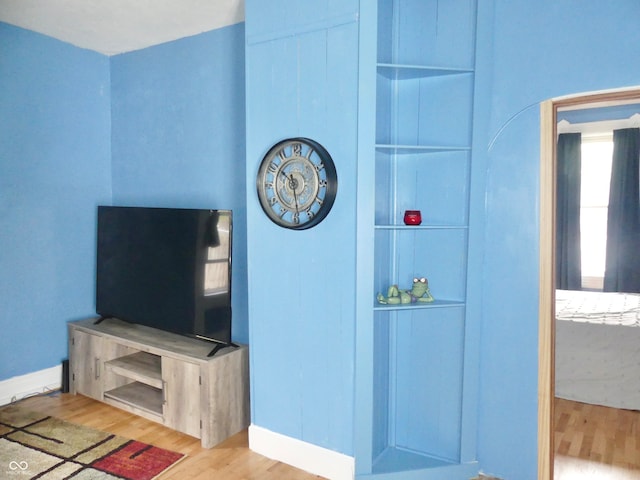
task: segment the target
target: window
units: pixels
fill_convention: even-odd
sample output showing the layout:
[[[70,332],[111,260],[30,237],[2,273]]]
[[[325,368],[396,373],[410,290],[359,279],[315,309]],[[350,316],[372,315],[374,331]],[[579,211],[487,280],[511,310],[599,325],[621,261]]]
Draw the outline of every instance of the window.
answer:
[[[581,179],[581,253],[582,285],[584,289],[602,290],[605,268],[607,227],[607,218],[613,147],[613,140],[612,131],[610,133],[591,136],[583,136],[581,152],[582,156]]]

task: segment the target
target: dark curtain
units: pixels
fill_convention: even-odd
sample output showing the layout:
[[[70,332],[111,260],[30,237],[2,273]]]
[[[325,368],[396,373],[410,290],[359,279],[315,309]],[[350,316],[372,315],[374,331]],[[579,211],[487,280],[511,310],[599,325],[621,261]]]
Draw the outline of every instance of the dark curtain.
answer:
[[[640,133],[640,129],[631,128],[614,131],[614,144],[609,202],[608,211],[606,261],[604,284],[604,291],[619,292],[640,292]]]
[[[568,290],[581,290],[581,284],[580,214],[581,162],[581,134],[577,133],[559,134],[557,150],[556,221],[556,288]]]

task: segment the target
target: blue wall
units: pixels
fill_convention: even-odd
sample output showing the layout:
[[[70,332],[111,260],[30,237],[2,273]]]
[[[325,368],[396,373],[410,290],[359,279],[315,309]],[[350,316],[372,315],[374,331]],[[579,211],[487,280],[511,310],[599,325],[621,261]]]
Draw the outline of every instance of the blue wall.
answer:
[[[109,58],[26,30],[0,23],[0,330],[0,380],[58,365],[67,356],[66,321],[94,315],[96,205],[108,203],[234,209],[234,339],[245,343],[248,339],[246,289],[246,236],[244,138],[244,24],[240,24],[136,52]]]
[[[95,206],[111,199],[110,154],[110,75],[108,58],[26,30],[0,23],[0,332],[0,380],[58,365],[67,356],[66,321],[91,315],[94,311]]]
[[[622,0],[605,4],[579,1],[480,0],[479,21],[474,159],[477,169],[486,173],[483,315],[479,447],[479,458],[484,471],[507,479],[532,480],[536,478],[537,439],[538,307],[539,156],[540,152],[539,103],[549,98],[576,93],[636,85],[640,85],[640,31],[637,27],[640,16],[640,4],[635,0]]]
[[[146,49],[111,57],[113,184],[113,203],[121,205],[232,209],[234,216],[234,255],[232,267],[233,337],[238,342],[248,343],[246,252],[245,164],[244,23],[231,26]]]

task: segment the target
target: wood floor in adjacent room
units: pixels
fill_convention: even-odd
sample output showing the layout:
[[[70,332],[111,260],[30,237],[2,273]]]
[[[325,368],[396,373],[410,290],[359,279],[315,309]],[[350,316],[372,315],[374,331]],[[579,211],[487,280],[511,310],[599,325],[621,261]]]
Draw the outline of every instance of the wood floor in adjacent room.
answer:
[[[555,442],[554,480],[640,480],[640,411],[623,410],[587,404],[555,398]]]
[[[248,439],[246,430],[230,438],[210,450],[202,448],[199,440],[164,427],[156,423],[80,395],[54,393],[22,400],[19,404],[27,408],[69,421],[186,454],[187,458],[159,477],[158,480],[216,480],[316,480],[321,478],[279,462],[264,457],[248,449]]]

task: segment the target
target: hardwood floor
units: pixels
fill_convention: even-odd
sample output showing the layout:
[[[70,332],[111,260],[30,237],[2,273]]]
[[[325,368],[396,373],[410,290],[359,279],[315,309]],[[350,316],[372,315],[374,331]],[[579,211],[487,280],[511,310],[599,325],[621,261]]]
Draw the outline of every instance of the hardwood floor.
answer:
[[[53,393],[29,398],[20,402],[24,407],[69,421],[186,454],[186,458],[160,477],[158,480],[208,480],[214,478],[228,480],[309,480],[322,478],[270,459],[249,450],[246,430],[230,438],[211,449],[203,449],[198,439],[174,431],[156,423],[80,395]]]
[[[61,394],[57,393],[28,398],[20,402],[24,407],[73,422],[184,453],[187,457],[158,480],[181,480],[185,479],[202,480],[214,478],[229,480],[309,480],[322,478],[259,455],[249,450],[247,432],[243,431],[211,449],[202,449],[199,440],[164,427],[156,423],[80,395]],[[640,480],[640,412],[614,409],[564,400],[556,398],[554,419],[555,437],[555,480]]]
[[[616,409],[559,399],[555,399],[554,425],[555,445],[554,480],[640,480],[640,412]]]

